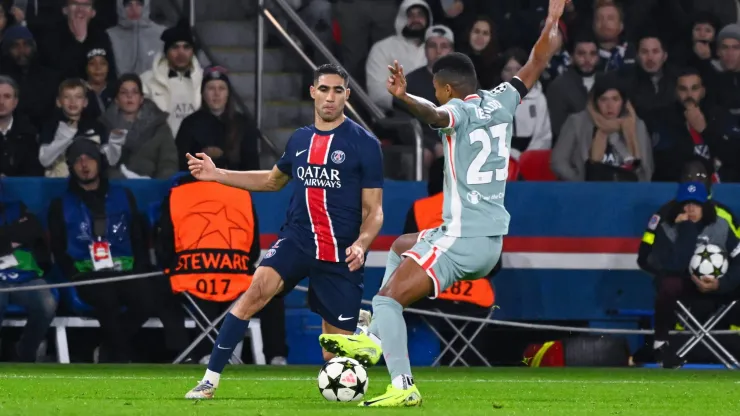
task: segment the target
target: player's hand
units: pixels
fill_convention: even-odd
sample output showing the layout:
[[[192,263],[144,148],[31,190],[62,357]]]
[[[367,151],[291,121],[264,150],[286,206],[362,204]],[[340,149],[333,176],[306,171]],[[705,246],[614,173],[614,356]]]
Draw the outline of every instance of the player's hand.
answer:
[[[550,0],[549,3],[548,17],[556,21],[560,19],[564,13],[565,5],[571,1],[569,0]]]
[[[393,65],[389,65],[388,68],[390,72],[390,75],[387,81],[387,89],[389,93],[398,98],[402,98],[406,94],[406,90],[407,84],[405,75],[403,69],[403,67],[399,65],[398,61],[396,60]]]
[[[361,268],[364,263],[365,259],[365,250],[359,243],[355,242],[354,244],[346,249],[346,261],[351,272],[355,271]]]
[[[202,181],[216,181],[217,177],[217,170],[213,161],[206,153],[198,153],[194,156],[187,152],[186,156],[188,160],[188,167],[193,177]]]
[[[703,276],[700,278],[692,274],[692,279],[697,286],[698,290],[703,293],[707,293],[717,291],[719,288],[719,279],[715,278],[711,276]]]

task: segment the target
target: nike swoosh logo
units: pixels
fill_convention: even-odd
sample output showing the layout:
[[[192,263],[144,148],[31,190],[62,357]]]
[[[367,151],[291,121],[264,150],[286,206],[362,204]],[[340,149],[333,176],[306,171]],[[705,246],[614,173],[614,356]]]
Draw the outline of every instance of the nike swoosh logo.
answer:
[[[304,150],[296,152],[295,157],[296,155],[296,157],[301,155],[303,153],[307,151],[309,149],[304,149]]]
[[[353,319],[353,317],[349,317],[345,318],[341,315],[338,317],[339,321],[345,321]]]
[[[219,343],[217,346],[218,349],[225,350],[229,350],[230,348],[221,347]]]

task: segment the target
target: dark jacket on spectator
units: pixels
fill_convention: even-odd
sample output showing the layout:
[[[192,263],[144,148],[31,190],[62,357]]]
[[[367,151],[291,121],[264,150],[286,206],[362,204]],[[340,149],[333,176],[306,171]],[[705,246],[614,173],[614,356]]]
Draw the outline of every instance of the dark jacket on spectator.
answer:
[[[51,116],[55,108],[55,104],[61,77],[57,71],[41,65],[37,54],[32,58],[28,67],[19,67],[10,56],[7,46],[3,44],[0,62],[0,71],[4,74],[10,76],[19,84],[19,102],[16,112],[27,116],[32,124],[38,128]]]
[[[653,155],[655,163],[655,170],[652,181],[669,182],[675,182],[679,180],[681,171],[684,165],[695,156],[699,156],[709,160],[716,158],[722,159],[726,158],[730,163],[737,158],[737,145],[733,142],[740,144],[740,140],[725,140],[723,130],[729,116],[720,108],[713,108],[705,101],[700,104],[707,123],[707,128],[697,138],[701,137],[701,142],[695,141],[688,127],[684,112],[684,106],[677,103],[661,112],[651,129],[654,145]],[[719,169],[720,178],[724,177],[722,169]],[[729,170],[730,166],[725,169]],[[735,175],[727,175],[731,177]]]
[[[708,84],[710,90],[709,92],[711,96],[715,98],[716,104],[729,110],[735,114],[740,114],[740,72],[722,72],[713,77]]]
[[[633,69],[625,74],[627,78],[630,89],[628,94],[629,98],[633,105],[637,114],[647,124],[649,131],[653,122],[660,114],[664,109],[672,107],[676,100],[676,78],[670,67],[665,65],[659,78],[655,79],[653,75],[646,73],[639,65],[635,65]]]
[[[115,89],[108,85],[106,88],[102,90],[100,94],[89,88],[87,94],[88,104],[83,113],[84,116],[92,119],[97,119],[102,116],[113,102],[115,98]]]
[[[549,86],[546,95],[550,117],[551,126],[553,133],[553,143],[555,142],[566,119],[571,115],[585,110],[588,99],[588,93],[581,77],[575,69],[572,68],[553,80]]]
[[[235,120],[237,124],[234,142],[230,146],[226,123],[204,107],[184,119],[176,137],[176,143],[180,160],[180,171],[187,171],[187,161],[185,157],[186,153],[195,154],[208,147],[219,147],[223,152],[222,157],[213,159],[216,165],[223,168],[237,170],[258,170],[260,165],[259,148],[260,132],[250,118],[238,113],[235,114]]]
[[[20,216],[17,220],[6,225],[5,222],[5,210],[8,202],[0,203],[0,216],[3,225],[0,226],[0,253],[4,255],[13,251],[12,243],[20,244],[22,248],[30,249],[37,264],[45,273],[49,271],[51,267],[51,258],[49,249],[46,243],[44,230],[38,218],[28,210],[24,203],[17,202],[20,206]]]
[[[715,244],[722,248],[728,253],[729,267],[727,272],[720,280],[719,293],[726,293],[735,289],[740,282],[740,262],[737,257],[739,251],[740,241],[736,235],[731,231],[732,225],[724,218],[718,217],[712,204],[708,202],[704,204],[702,220],[696,223],[687,220],[676,224],[675,219],[680,212],[676,210],[657,226],[653,253],[655,261],[655,266],[658,276],[670,276],[690,278],[688,267],[697,245],[700,241],[700,237],[706,238],[710,244]],[[679,204],[677,208],[683,209],[683,204]]]
[[[44,170],[39,161],[38,156],[39,152],[38,133],[35,127],[29,122],[27,118],[20,114],[15,114],[12,123],[10,130],[4,135],[0,131],[0,174],[7,176],[26,176],[30,177],[37,176],[41,177],[44,176]]]
[[[118,104],[112,104],[100,120],[108,130],[123,129],[128,130],[122,150],[122,155],[118,166],[112,167],[110,171],[110,178],[135,178],[130,172],[139,176],[158,179],[169,178],[178,171],[178,153],[172,133],[167,122],[168,113],[162,112],[151,100],[145,99],[135,122],[131,123],[120,117]]]
[[[87,52],[94,47],[100,47],[106,49],[110,69],[108,77],[109,82],[116,82],[116,65],[109,39],[106,33],[91,23],[88,32],[88,36],[83,42],[79,42],[70,31],[67,20],[63,20],[44,36],[38,39],[40,56],[42,64],[60,71],[63,78],[86,78],[86,74],[82,70],[87,59]]]
[[[149,256],[145,236],[143,221],[140,215],[136,215],[138,211],[135,199],[130,190],[126,189],[132,215],[129,231],[132,244],[134,261],[133,270],[128,272],[112,271],[93,271],[80,276],[72,258],[67,254],[67,232],[77,232],[77,230],[67,230],[64,215],[62,198],[55,198],[51,203],[48,216],[49,229],[51,240],[51,249],[56,263],[60,268],[65,278],[72,280],[83,278],[90,279],[130,273],[146,272],[149,268]],[[105,217],[105,204],[109,183],[102,163],[100,167],[100,185],[98,189],[93,191],[87,191],[81,188],[75,179],[70,177],[68,191],[77,195],[89,210],[93,217]]]

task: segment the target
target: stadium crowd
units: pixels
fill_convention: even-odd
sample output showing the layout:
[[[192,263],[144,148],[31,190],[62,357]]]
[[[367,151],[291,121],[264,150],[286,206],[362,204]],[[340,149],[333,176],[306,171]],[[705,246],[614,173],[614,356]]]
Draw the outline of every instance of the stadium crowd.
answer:
[[[166,179],[187,167],[184,154],[202,152],[212,157],[219,167],[242,170],[259,169],[259,132],[251,115],[237,112],[226,67],[201,67],[191,27],[182,22],[166,29],[150,19],[150,0],[63,0],[59,3],[4,0],[0,12],[0,177],[70,178],[70,188],[80,195],[97,190],[86,187],[88,179]],[[575,0],[566,6],[566,13],[559,26],[562,49],[516,111],[509,180],[550,178],[565,181],[680,181],[683,167],[691,160],[700,160],[716,182],[740,182],[740,0]],[[522,67],[546,17],[548,0],[305,0],[293,3],[310,27],[332,48],[348,71],[363,84],[376,105],[393,117],[409,117],[402,103],[394,101],[386,90],[387,65],[396,59],[406,68],[409,92],[435,102],[431,70],[436,59],[453,51],[464,51],[474,60],[481,88],[490,89],[509,79]],[[39,290],[29,311],[36,311],[17,350],[19,360],[32,361],[57,307],[49,294]],[[36,261],[43,270],[52,253],[70,275],[76,266],[62,243],[43,250],[43,232],[34,219],[23,243],[38,248]],[[109,354],[112,361],[128,360],[130,352],[116,319],[123,319],[97,294],[86,296],[90,304],[106,310],[108,341],[122,348]],[[442,156],[442,146],[434,130],[424,128],[424,158],[427,168]],[[129,309],[131,322],[138,322],[157,308],[150,305],[141,310]],[[131,253],[130,271],[137,271],[145,253]],[[65,230],[52,230],[53,242],[63,242]],[[63,201],[49,214],[59,216]],[[0,305],[8,303],[7,296],[0,295]],[[172,344],[173,352],[186,341]],[[547,157],[525,157],[536,152]]]

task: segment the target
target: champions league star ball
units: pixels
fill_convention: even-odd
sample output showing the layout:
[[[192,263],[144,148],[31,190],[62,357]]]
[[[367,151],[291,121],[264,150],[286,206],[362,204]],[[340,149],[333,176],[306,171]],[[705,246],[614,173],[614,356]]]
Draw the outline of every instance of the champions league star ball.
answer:
[[[319,373],[318,378],[318,386],[319,390],[325,399],[329,401],[348,402],[357,401],[362,399],[367,391],[368,383],[368,377],[365,368],[357,361],[351,358],[339,357],[335,357],[324,364]]]
[[[722,277],[727,272],[728,266],[728,260],[725,252],[719,246],[711,244],[701,244],[697,246],[690,262],[689,271],[694,275],[698,277],[707,276],[718,278]]]

